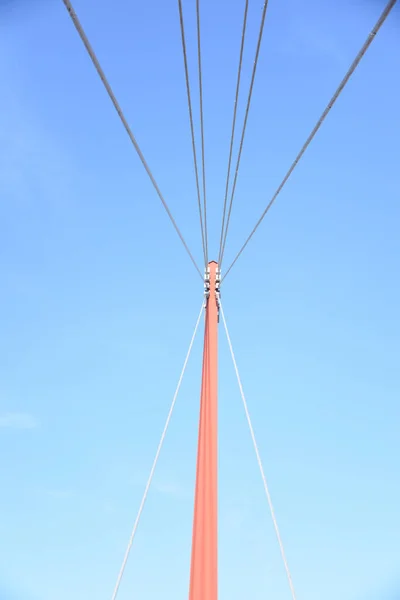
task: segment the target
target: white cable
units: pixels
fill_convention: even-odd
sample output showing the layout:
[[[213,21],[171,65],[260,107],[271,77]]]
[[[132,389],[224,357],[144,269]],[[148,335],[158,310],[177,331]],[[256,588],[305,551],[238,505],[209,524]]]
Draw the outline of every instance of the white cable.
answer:
[[[250,416],[239,373],[232,345],[222,306],[220,303],[220,310],[225,330],[230,351],[237,379],[250,432],[257,459],[258,464],[263,482],[264,488],[268,503],[273,523],[279,546],[283,561],[289,584],[293,600],[296,600],[296,596],[291,575],[286,557],[273,506],[267,482],[262,463],[256,440]]]
[[[199,314],[184,363],[182,370],[172,402],[161,437],[149,476],[142,499],[129,541],[117,580],[112,597],[112,600],[116,599],[132,545],[138,526],[140,519],[147,497],[159,457],[171,418],[187,365],[191,352],[201,318],[204,308],[204,303],[203,303]]]

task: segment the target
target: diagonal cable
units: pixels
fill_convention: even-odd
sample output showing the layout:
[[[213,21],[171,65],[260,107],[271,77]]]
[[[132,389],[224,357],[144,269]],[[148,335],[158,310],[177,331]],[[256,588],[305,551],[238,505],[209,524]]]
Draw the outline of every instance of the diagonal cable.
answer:
[[[207,222],[207,205],[206,182],[205,155],[204,130],[203,101],[202,71],[201,48],[201,36],[200,13],[200,0],[196,0],[197,35],[198,61],[199,88],[200,108],[200,118],[201,140],[202,168],[203,201],[204,215],[205,244],[206,254],[208,258],[208,245]]]
[[[265,474],[259,451],[252,424],[239,373],[237,364],[232,345],[222,305],[220,303],[220,310],[233,363],[247,420],[255,452],[263,483],[266,496],[280,550],[286,573],[291,593],[292,600],[296,600],[296,596],[292,579],[283,545],[282,539],[280,534],[270,493]]]
[[[200,191],[198,167],[194,128],[190,86],[185,35],[182,0],[178,0],[182,43],[182,47],[183,53],[185,74],[186,86],[188,106],[192,143],[193,158],[194,164],[196,184],[198,205],[200,224],[203,250],[205,266],[207,265],[208,261],[206,250],[205,235],[203,221],[201,202],[201,195]]]
[[[224,200],[222,221],[220,239],[220,246],[218,262],[220,265],[221,259],[221,255],[224,233],[225,222],[228,196],[231,167],[234,141],[236,124],[237,108],[240,88],[243,54],[247,23],[247,19],[249,0],[245,0],[245,4],[243,22],[241,41],[236,89],[234,106],[229,154],[227,174]]]
[[[319,129],[346,85],[367,51],[375,37],[395,5],[397,0],[389,0],[385,8],[348,70],[310,134],[270,201],[248,237],[224,275],[224,280],[241,255],[253,236],[271,207],[280,193]]]
[[[146,161],[142,152],[128,124],[120,106],[116,98],[101,66],[94,52],[72,5],[70,0],[62,0],[85,47],[108,94],[119,116],[130,139],[149,177],[166,211],[171,222],[192,262],[202,279],[203,276],[173,216]]]
[[[188,362],[194,342],[204,308],[204,303],[203,303],[199,313],[192,337],[189,346],[177,386],[161,437],[156,453],[151,469],[138,512],[131,534],[121,567],[114,590],[112,597],[112,600],[116,599],[131,549],[141,516],[147,497],[161,451],[171,419],[183,378]]]
[[[252,96],[256,73],[263,34],[266,15],[268,4],[268,0],[264,0],[264,4],[261,21],[255,56],[247,103],[243,127],[241,136],[238,156],[235,171],[234,179],[231,194],[224,236],[220,251],[220,256],[219,263],[221,269],[225,248],[228,231],[233,203],[236,187],[242,152],[244,140],[251,103]]]

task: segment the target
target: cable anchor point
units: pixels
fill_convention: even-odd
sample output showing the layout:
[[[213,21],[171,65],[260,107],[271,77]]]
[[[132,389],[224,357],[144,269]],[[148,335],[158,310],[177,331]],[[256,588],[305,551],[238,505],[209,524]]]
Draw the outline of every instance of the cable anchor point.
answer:
[[[206,307],[210,294],[210,270],[209,266],[207,266],[204,271],[204,306]]]
[[[216,272],[215,289],[215,293],[218,312],[218,323],[220,319],[220,307],[221,303],[220,301],[221,293],[220,289],[221,281],[221,271],[219,267],[218,266]]]
[[[204,269],[204,305],[206,308],[211,292],[211,274],[209,265]],[[221,293],[220,289],[221,283],[221,272],[218,266],[215,272],[215,282],[214,286],[215,294],[215,300],[217,305],[218,311],[218,320],[219,322],[220,303],[220,299]]]

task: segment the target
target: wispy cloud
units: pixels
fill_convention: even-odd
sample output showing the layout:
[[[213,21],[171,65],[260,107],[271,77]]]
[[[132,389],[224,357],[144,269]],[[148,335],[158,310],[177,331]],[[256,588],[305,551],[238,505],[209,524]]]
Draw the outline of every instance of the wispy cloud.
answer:
[[[247,516],[244,510],[237,507],[229,507],[222,511],[221,523],[224,528],[229,531],[237,533],[242,530],[246,522],[246,518]]]
[[[160,480],[156,476],[151,483],[150,492],[165,496],[169,496],[180,499],[187,499],[191,497],[194,492],[171,476]],[[130,484],[137,488],[144,490],[147,479],[144,475],[135,474],[130,480]]]
[[[55,488],[35,488],[34,493],[42,499],[44,498],[58,507],[57,510],[62,509],[62,507],[68,507],[73,510],[87,511],[99,513],[106,515],[112,515],[116,513],[115,505],[107,498],[102,498],[101,494],[91,490],[91,491],[79,489],[67,488]]]
[[[75,498],[77,495],[75,491],[74,490],[64,489],[46,489],[45,492],[47,496],[53,499],[59,500],[63,500]]]
[[[26,99],[27,93],[20,81],[24,81],[24,74],[15,69],[11,59],[9,63],[4,57],[13,56],[12,46],[2,40],[0,44],[0,70],[5,92],[0,99],[0,194],[2,201],[30,202],[28,201],[60,202],[69,197],[72,165],[61,144],[55,139],[44,123],[44,119],[32,109]]]
[[[27,198],[41,199],[47,201],[57,199],[57,201],[66,196],[64,190],[69,188],[69,181],[67,163],[61,156],[61,151],[42,126],[25,116],[22,108],[16,109],[14,104],[14,114],[0,118],[0,140],[3,150],[0,150],[0,187],[3,199],[21,202],[27,202]],[[7,106],[6,102],[1,102],[2,113],[7,113]]]
[[[188,490],[183,486],[175,482],[153,482],[153,486],[155,491],[160,494],[170,496],[177,498],[188,498],[190,495]]]
[[[32,415],[28,413],[18,412],[10,412],[8,413],[0,413],[0,428],[4,429],[27,430],[36,429],[39,425],[39,421]]]
[[[302,11],[299,12],[293,2],[293,9],[281,24],[281,29],[277,45],[278,50],[282,53],[291,55],[302,56],[308,58],[318,58],[338,65],[347,64],[346,52],[343,46],[343,41],[337,31],[332,26],[332,21],[324,14],[316,14],[311,19],[309,13]]]

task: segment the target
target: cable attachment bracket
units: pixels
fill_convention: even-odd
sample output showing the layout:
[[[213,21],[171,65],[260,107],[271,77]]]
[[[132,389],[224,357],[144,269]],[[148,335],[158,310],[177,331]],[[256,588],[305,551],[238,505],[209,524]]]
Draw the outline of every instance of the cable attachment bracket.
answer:
[[[210,269],[207,265],[204,272],[204,306],[206,307],[208,301],[210,297],[211,290]],[[215,275],[215,284],[214,288],[215,292],[215,300],[217,305],[218,311],[218,320],[219,322],[220,303],[220,299],[221,271],[217,267]]]
[[[220,309],[220,299],[221,293],[220,289],[221,281],[221,271],[219,267],[218,267],[216,271],[215,290],[216,301],[218,310],[218,321],[219,323]]]
[[[204,305],[206,306],[208,300],[210,295],[210,269],[208,266],[205,268],[204,275]]]

